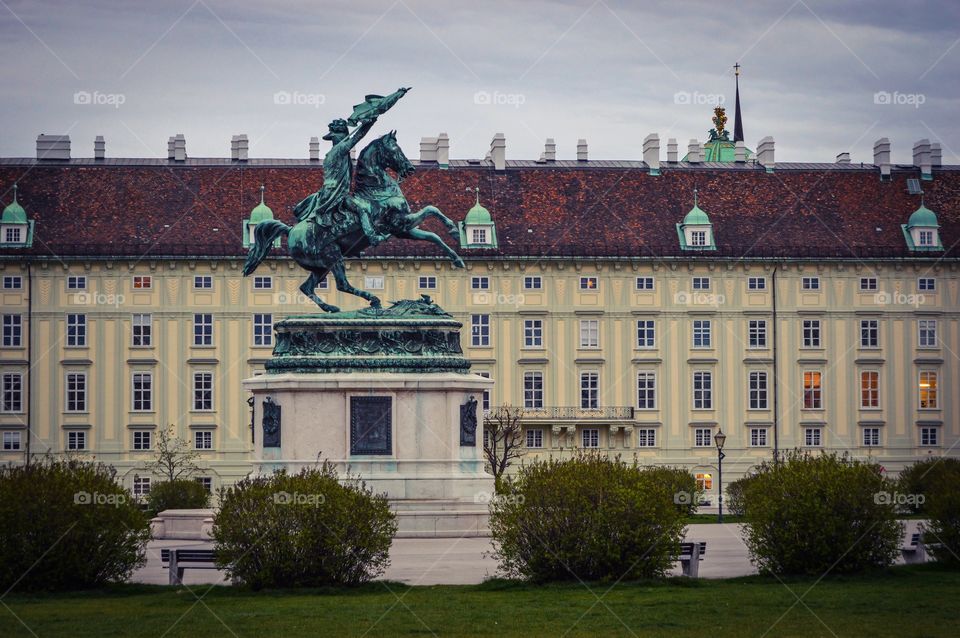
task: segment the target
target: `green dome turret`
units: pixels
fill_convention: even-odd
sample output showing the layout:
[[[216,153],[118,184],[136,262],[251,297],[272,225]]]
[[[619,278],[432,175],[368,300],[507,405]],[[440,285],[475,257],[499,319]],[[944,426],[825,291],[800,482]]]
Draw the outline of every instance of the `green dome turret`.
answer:
[[[936,214],[922,203],[921,205],[916,211],[912,213],[908,220],[907,226],[908,228],[919,227],[939,227],[939,226]]]
[[[710,225],[711,223],[706,212],[701,209],[698,205],[698,192],[696,188],[694,190],[694,205],[684,218],[682,223],[684,226],[699,225]]]
[[[498,247],[495,224],[489,210],[479,202],[479,187],[475,187],[476,199],[474,206],[469,209],[463,221],[458,224],[460,232],[460,246],[466,248],[494,248]]]
[[[272,209],[265,204],[264,195],[265,188],[262,184],[260,188],[261,194],[261,202],[253,208],[250,214],[249,223],[256,224],[266,220],[273,220],[274,218]]]
[[[487,208],[480,204],[479,199],[479,190],[478,188],[476,203],[468,212],[465,218],[464,223],[467,225],[486,225],[492,223],[492,217]]]
[[[13,201],[4,208],[2,215],[2,223],[7,224],[28,224],[27,214],[25,210],[19,203],[17,199],[18,184],[14,184],[13,189]]]

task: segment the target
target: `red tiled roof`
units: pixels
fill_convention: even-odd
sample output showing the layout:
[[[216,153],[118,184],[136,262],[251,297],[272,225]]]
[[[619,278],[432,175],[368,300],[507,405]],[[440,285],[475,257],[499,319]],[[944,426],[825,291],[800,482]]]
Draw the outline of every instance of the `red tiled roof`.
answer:
[[[900,226],[919,205],[919,197],[907,193],[906,178],[919,176],[917,169],[895,168],[890,182],[881,182],[877,169],[840,170],[792,168],[768,173],[761,169],[662,167],[660,176],[651,176],[642,168],[601,167],[592,162],[580,166],[525,165],[498,172],[487,166],[457,166],[442,170],[426,164],[402,184],[413,209],[432,203],[459,222],[474,203],[474,187],[480,186],[481,202],[490,210],[497,226],[499,249],[494,251],[462,250],[464,256],[491,254],[513,256],[691,256],[680,249],[675,226],[692,206],[693,187],[698,187],[700,205],[711,217],[718,250],[704,256],[743,257],[906,257],[960,257],[953,245],[960,240],[960,170],[951,167],[935,171],[934,181],[922,182],[927,206],[937,212],[946,253],[909,253]],[[317,164],[243,164],[177,165],[112,162],[101,167],[84,162],[50,164],[8,161],[0,162],[0,192],[6,205],[14,180],[20,184],[18,199],[35,222],[33,248],[5,253],[69,256],[82,255],[245,255],[240,236],[242,223],[259,199],[259,184],[266,184],[266,199],[276,218],[292,224],[291,206],[318,188],[323,173]],[[434,256],[440,253],[427,243],[392,240],[367,253],[371,255]],[[439,224],[429,220],[424,227],[441,232]]]

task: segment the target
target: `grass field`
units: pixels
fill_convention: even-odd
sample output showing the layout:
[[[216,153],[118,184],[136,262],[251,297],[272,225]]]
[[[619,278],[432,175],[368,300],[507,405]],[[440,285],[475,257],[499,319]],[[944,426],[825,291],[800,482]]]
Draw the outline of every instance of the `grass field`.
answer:
[[[376,583],[355,589],[253,592],[223,587],[196,586],[191,589],[143,586],[121,586],[103,591],[47,595],[9,594],[0,601],[0,637],[59,636],[239,637],[394,636],[422,635],[449,636],[669,636],[673,637],[760,636],[956,636],[960,627],[960,573],[931,565],[894,568],[869,576],[785,579],[755,576],[728,580],[672,580],[650,583],[620,583],[608,592],[609,584],[535,586],[497,580],[476,586],[411,587],[392,583]]]

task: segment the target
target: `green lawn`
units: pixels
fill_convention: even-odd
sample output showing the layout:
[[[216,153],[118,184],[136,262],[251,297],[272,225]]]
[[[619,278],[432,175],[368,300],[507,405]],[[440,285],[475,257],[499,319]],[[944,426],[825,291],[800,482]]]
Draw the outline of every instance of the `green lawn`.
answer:
[[[653,583],[621,583],[608,592],[605,585],[564,584],[539,587],[495,580],[478,586],[407,587],[399,584],[376,583],[353,590],[261,592],[257,593],[222,587],[179,588],[126,586],[99,592],[33,596],[12,592],[0,601],[0,636],[86,636],[213,637],[384,636],[428,635],[445,636],[657,636],[711,638],[718,636],[955,636],[960,626],[960,574],[933,565],[894,568],[873,576],[788,579],[785,585],[773,578],[755,576],[728,580],[673,580]]]

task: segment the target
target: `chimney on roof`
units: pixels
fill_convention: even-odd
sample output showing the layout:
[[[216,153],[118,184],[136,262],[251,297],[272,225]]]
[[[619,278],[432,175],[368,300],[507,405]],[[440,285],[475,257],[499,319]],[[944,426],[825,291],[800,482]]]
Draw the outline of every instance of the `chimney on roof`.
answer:
[[[891,168],[891,145],[889,139],[885,137],[879,139],[874,143],[873,152],[873,163],[880,168],[881,179],[889,179]]]
[[[660,165],[659,161],[660,141],[657,133],[651,133],[644,138],[643,147],[643,159],[647,166],[651,175],[659,175],[659,169]]]
[[[53,135],[41,134],[37,137],[36,144],[37,160],[70,160],[70,140],[69,135]]]
[[[851,164],[851,157],[849,152],[840,152],[836,157],[836,164]]]
[[[422,137],[420,144],[420,162],[436,162],[437,158],[438,138],[434,137]]]
[[[676,138],[669,138],[667,144],[667,161],[671,163],[676,163],[678,160],[678,144]]]
[[[186,160],[186,146],[184,133],[177,133],[173,139],[173,159],[176,161],[181,162]]]
[[[913,166],[920,168],[922,177],[927,178],[931,177],[931,145],[929,139],[924,138],[915,143],[913,149]]]
[[[766,136],[759,141],[757,149],[757,162],[761,165],[768,171],[772,171],[775,166],[775,145],[774,138],[770,136]]]
[[[447,133],[442,132],[438,135],[437,142],[437,162],[441,168],[447,168],[449,165],[449,137]]]
[[[490,149],[490,157],[494,165],[495,170],[500,171],[505,170],[505,149],[506,145],[505,136],[503,133],[496,133],[491,142]]]
[[[700,163],[702,160],[702,153],[700,144],[697,139],[690,139],[688,146],[687,161],[690,163]]]
[[[168,143],[167,150],[168,160],[173,160],[175,156],[174,149],[175,143],[175,139],[172,135],[168,139]]]
[[[315,136],[310,138],[309,147],[309,159],[312,161],[319,161],[320,157],[320,147],[319,138]]]
[[[734,154],[736,163],[745,163],[747,160],[747,150],[743,140],[737,140],[735,144]]]
[[[248,137],[246,134],[232,135],[231,144],[231,159],[235,161],[248,161],[248,154],[249,144]]]
[[[105,157],[105,141],[104,137],[99,135],[95,137],[94,146],[94,158],[97,160],[103,160]]]
[[[547,162],[552,162],[556,161],[556,146],[554,138],[546,138],[544,150],[541,156],[541,160]]]
[[[588,161],[588,147],[586,139],[580,137],[577,144],[577,161]]]
[[[931,145],[931,166],[939,169],[942,165],[942,150],[940,142],[932,142]]]

